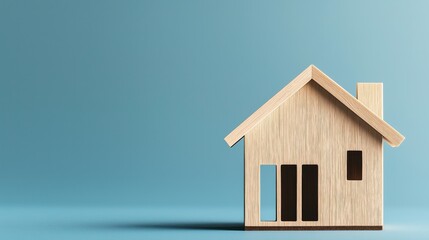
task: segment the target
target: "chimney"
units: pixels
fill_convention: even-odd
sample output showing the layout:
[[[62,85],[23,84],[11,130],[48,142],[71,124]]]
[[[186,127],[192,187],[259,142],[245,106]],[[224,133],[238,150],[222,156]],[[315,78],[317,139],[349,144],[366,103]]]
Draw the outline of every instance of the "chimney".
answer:
[[[383,83],[357,83],[356,96],[356,98],[374,113],[378,116],[383,119]]]

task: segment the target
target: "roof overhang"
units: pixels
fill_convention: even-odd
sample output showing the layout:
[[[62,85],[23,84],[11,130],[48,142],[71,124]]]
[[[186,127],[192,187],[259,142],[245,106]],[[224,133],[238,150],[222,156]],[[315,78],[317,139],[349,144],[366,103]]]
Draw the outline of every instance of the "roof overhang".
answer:
[[[405,138],[405,137],[401,134],[385,121],[375,114],[357,99],[344,89],[328,76],[316,67],[314,65],[310,65],[287,85],[270,99],[224,138],[227,143],[231,147],[236,143],[255,127],[260,122],[279,106],[286,101],[310,81],[313,80],[319,84],[323,88],[331,94],[343,104],[367,123],[383,136],[390,146],[395,147],[399,146]]]

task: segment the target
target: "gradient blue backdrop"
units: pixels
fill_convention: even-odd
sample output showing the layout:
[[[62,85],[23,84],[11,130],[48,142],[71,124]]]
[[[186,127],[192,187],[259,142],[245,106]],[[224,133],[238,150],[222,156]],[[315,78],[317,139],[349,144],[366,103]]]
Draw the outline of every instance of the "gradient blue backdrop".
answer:
[[[423,1],[142,1],[18,1],[0,0],[0,205],[7,209],[25,207],[104,206],[154,208],[237,208],[238,220],[242,219],[243,193],[243,146],[241,142],[230,150],[222,139],[242,121],[310,64],[314,64],[354,95],[356,82],[384,82],[385,119],[407,137],[399,148],[385,147],[385,208],[408,207],[423,209],[428,207],[429,195],[427,188],[429,162],[427,158],[429,110],[427,97],[429,57],[429,2]]]

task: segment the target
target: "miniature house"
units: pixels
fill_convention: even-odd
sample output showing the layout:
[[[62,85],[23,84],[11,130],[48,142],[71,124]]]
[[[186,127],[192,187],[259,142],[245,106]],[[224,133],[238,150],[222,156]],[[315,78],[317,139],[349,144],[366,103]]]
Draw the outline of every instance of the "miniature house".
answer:
[[[383,225],[383,139],[392,147],[399,146],[405,138],[383,119],[383,96],[382,83],[358,83],[355,98],[312,64],[269,100],[228,135],[225,140],[230,147],[243,138],[244,142],[244,177],[245,190],[244,224],[246,230],[269,229],[290,229],[294,230],[309,229],[356,229],[381,230]],[[271,165],[275,169],[274,206],[275,218],[268,221],[261,220],[261,198],[260,174],[261,168],[266,165]]]

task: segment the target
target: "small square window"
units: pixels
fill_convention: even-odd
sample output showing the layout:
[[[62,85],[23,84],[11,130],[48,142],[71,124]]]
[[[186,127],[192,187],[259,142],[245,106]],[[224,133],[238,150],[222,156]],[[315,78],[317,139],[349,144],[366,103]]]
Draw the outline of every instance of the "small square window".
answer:
[[[347,180],[362,180],[362,151],[347,151]]]

